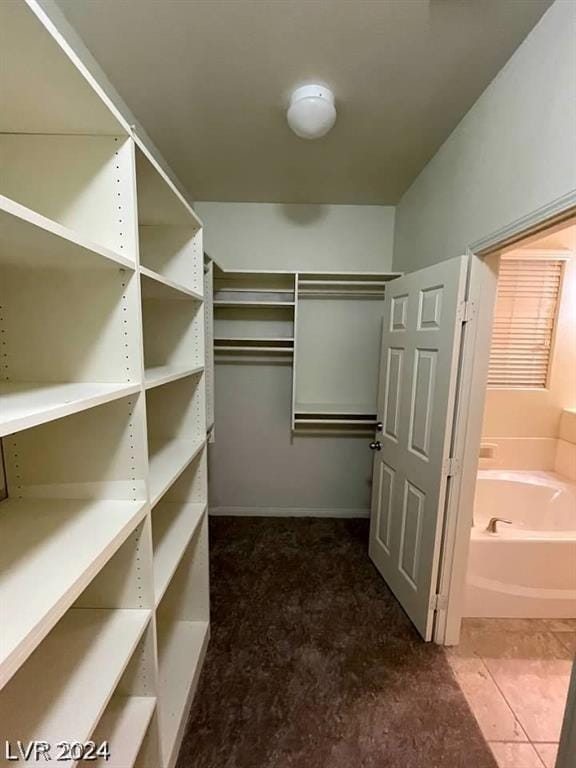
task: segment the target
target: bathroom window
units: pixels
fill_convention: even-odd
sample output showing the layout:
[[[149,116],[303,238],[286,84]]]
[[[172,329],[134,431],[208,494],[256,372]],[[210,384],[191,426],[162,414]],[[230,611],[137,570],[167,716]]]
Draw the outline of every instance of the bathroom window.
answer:
[[[548,381],[564,261],[555,259],[524,259],[503,257],[500,262],[488,381],[488,386],[502,388],[546,388]]]

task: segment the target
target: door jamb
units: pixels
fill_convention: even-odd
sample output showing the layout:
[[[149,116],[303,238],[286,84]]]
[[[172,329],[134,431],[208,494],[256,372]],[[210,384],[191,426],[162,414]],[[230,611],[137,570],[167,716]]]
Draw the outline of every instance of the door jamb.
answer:
[[[497,271],[486,257],[519,240],[571,217],[576,214],[576,189],[488,236],[471,243],[466,250],[469,258],[468,284],[465,299],[473,305],[472,318],[464,325],[459,388],[453,431],[453,455],[459,460],[461,471],[452,480],[446,504],[443,543],[437,591],[443,598],[436,616],[433,641],[442,645],[454,645],[459,643],[465,586],[473,503],[478,465],[478,451],[481,439],[484,404],[488,371],[493,313],[496,294]]]

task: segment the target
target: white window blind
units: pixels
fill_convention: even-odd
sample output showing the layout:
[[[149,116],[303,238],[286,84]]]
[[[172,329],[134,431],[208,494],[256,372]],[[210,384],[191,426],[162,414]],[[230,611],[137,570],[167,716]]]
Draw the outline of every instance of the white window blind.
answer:
[[[500,262],[488,381],[490,387],[521,387],[544,388],[547,384],[562,275],[564,261],[553,259],[504,259]]]

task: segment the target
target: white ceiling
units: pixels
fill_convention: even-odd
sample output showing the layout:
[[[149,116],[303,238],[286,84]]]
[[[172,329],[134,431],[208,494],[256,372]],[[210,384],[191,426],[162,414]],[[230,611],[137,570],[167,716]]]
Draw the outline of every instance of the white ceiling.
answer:
[[[394,203],[550,5],[550,0],[57,0],[119,92],[155,142],[194,200],[277,202]],[[327,137],[312,143],[298,138],[289,131],[284,116],[287,96],[294,84],[316,79],[334,88],[338,111],[337,125]]]

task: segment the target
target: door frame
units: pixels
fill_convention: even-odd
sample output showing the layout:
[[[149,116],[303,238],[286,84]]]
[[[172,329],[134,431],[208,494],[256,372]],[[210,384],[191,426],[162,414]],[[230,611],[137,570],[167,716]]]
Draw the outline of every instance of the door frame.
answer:
[[[491,234],[469,244],[466,250],[469,260],[466,299],[468,306],[468,320],[463,327],[460,355],[460,366],[453,427],[451,456],[455,457],[459,471],[451,480],[447,491],[443,538],[438,583],[438,606],[433,636],[434,643],[445,645],[456,645],[459,641],[463,610],[473,504],[476,483],[489,362],[493,313],[496,296],[497,270],[492,260],[487,258],[518,241],[539,233],[576,215],[576,189]]]

